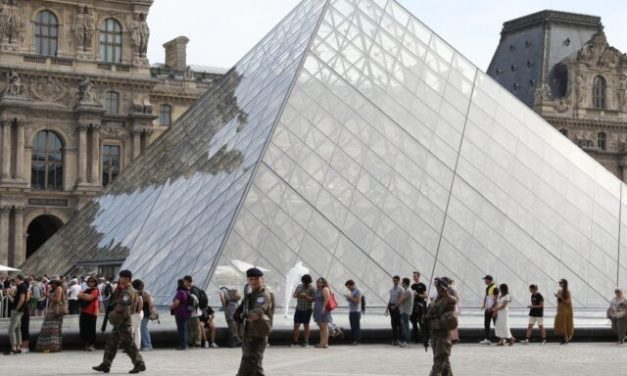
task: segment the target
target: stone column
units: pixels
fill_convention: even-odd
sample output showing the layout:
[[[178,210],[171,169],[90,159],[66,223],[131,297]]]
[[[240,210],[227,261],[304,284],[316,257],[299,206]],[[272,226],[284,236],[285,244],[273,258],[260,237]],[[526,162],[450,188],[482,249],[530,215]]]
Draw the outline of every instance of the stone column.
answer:
[[[84,184],[86,181],[86,172],[87,150],[87,142],[86,135],[87,127],[79,124],[78,131],[79,138],[78,159],[78,185]]]
[[[91,183],[95,185],[99,185],[100,183],[99,171],[100,157],[100,126],[92,126],[92,158],[91,179]]]
[[[17,207],[13,209],[14,215],[14,237],[13,262],[14,266],[18,267],[25,261],[26,255],[26,250],[24,246],[24,238],[25,238],[23,222],[24,218],[23,219],[24,207]]]
[[[1,121],[0,125],[2,128],[2,155],[1,172],[1,176],[2,180],[6,180],[10,179],[10,174],[11,139],[11,121]]]
[[[18,125],[17,130],[17,139],[16,162],[16,171],[15,178],[18,180],[24,180],[24,165],[25,139],[25,135],[26,121],[21,120],[16,124]]]
[[[0,264],[8,265],[8,257],[9,235],[9,215],[12,208],[5,206],[0,208]]]
[[[132,146],[133,156],[133,160],[137,158],[140,154],[141,142],[141,133],[137,130],[136,130],[131,131],[131,132],[133,147]]]

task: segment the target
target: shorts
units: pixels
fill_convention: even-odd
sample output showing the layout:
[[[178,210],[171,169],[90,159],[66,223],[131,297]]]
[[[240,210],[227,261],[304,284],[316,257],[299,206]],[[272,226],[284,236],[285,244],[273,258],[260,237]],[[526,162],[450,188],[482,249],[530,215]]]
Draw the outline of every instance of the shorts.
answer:
[[[294,317],[294,323],[306,324],[310,323],[313,311],[313,310],[309,309],[311,310],[295,310]]]
[[[543,317],[538,317],[530,316],[529,319],[529,325],[533,325],[537,323],[540,326],[544,326],[543,321]]]

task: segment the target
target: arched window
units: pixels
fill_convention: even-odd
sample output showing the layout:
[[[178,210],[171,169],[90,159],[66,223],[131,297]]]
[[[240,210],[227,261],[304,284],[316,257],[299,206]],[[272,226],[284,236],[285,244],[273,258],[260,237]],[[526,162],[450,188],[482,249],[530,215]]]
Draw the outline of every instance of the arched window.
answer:
[[[107,114],[118,114],[119,112],[119,95],[118,93],[113,91],[109,91],[109,92],[104,93],[104,106]]]
[[[59,136],[52,131],[44,130],[37,134],[33,144],[31,184],[34,190],[63,190],[63,145]]]
[[[597,135],[597,145],[598,149],[602,150],[606,150],[606,140],[607,138],[606,133],[602,132],[599,132]]]
[[[600,109],[602,110],[606,108],[606,80],[601,76],[595,76],[593,83],[593,90],[592,95],[593,107],[596,109]]]
[[[563,128],[559,130],[560,133],[566,137],[568,137],[568,130],[564,128]]]
[[[103,21],[100,31],[100,58],[102,62],[115,64],[121,62],[122,40],[122,28],[119,22],[114,19],[110,18]]]
[[[164,104],[160,106],[160,125],[164,127],[168,127],[171,126],[171,106],[166,104]]]
[[[55,15],[49,11],[45,10],[38,13],[35,20],[35,28],[34,33],[36,54],[44,56],[57,56],[58,36],[58,21]]]

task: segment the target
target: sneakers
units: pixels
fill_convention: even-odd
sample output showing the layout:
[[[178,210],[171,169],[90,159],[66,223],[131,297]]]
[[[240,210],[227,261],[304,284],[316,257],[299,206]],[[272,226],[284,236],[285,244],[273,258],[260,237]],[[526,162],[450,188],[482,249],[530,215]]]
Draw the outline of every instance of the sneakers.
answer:
[[[354,346],[357,346],[361,344],[357,341],[356,341],[352,342],[353,347]]]
[[[530,339],[526,339],[519,342],[522,344],[527,345],[530,343],[529,340]]]
[[[110,371],[110,366],[107,365],[103,363],[100,364],[100,365],[92,367],[93,370],[100,372],[109,373]]]
[[[218,345],[214,342],[213,342],[208,346],[211,348],[218,348]]]
[[[402,342],[398,345],[402,348],[406,348],[408,346],[407,342]]]
[[[488,339],[485,339],[479,342],[479,344],[481,344],[490,345],[491,343],[492,342]]]
[[[299,346],[299,344],[294,342],[288,347],[293,348],[295,348]]]
[[[311,346],[309,343],[305,342],[301,345],[303,348],[310,348]]]
[[[542,341],[540,343],[541,346],[545,345],[547,341],[545,340],[547,339],[542,339]]]
[[[204,342],[202,346],[203,348],[207,348],[207,350],[210,346],[208,342]]]

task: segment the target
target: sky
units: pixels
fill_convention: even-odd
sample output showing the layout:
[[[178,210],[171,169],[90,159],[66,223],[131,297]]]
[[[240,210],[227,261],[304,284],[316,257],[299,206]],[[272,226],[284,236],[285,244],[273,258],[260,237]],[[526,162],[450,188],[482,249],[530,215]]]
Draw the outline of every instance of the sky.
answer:
[[[187,36],[190,40],[187,49],[187,63],[227,68],[231,67],[301,1],[299,0],[155,0],[148,17],[151,32],[148,54],[151,63],[165,62],[163,44],[181,35]],[[523,1],[469,0],[397,0],[424,23],[485,72],[498,44],[503,22],[545,9],[588,14],[601,17],[609,44],[627,53],[627,34],[626,30],[627,0],[527,0]]]

